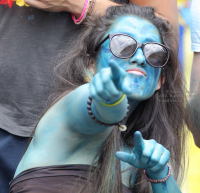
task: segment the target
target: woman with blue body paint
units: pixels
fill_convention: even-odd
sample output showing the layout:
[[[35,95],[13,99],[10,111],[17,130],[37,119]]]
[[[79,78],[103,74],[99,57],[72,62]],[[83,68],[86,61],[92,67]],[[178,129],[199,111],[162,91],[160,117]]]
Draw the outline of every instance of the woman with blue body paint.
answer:
[[[184,128],[185,117],[184,110],[186,101],[182,79],[178,67],[177,53],[173,50],[174,46],[173,31],[169,23],[155,16],[153,8],[140,7],[135,5],[122,5],[124,6],[109,7],[104,17],[94,17],[87,20],[81,36],[78,37],[75,45],[62,63],[57,67],[57,71],[62,79],[58,87],[58,96],[54,102],[40,119],[28,148],[16,170],[15,177],[10,186],[10,193],[21,192],[29,193],[36,192],[57,192],[126,193],[137,192],[150,193],[177,193],[181,192],[176,182],[177,178],[181,182],[184,167],[185,141],[186,134]],[[95,74],[88,84],[86,81],[85,69],[95,70]],[[179,99],[175,100],[172,95],[178,93]],[[172,167],[174,175],[170,174],[170,167],[168,162]],[[129,103],[129,111],[126,110]],[[127,127],[125,131],[120,130]]]

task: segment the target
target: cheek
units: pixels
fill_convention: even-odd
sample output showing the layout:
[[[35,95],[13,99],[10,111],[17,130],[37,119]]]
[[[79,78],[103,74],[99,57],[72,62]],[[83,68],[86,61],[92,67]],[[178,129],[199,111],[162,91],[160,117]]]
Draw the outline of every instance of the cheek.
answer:
[[[100,53],[98,61],[98,66],[101,70],[101,68],[105,68],[109,66],[108,65],[110,59],[112,55],[112,54],[109,49],[106,49],[104,47]]]
[[[157,86],[160,75],[160,72],[161,70],[157,68],[153,69],[149,74],[149,77],[147,78],[148,90],[150,92],[154,92]]]
[[[108,48],[103,47],[102,49],[102,53],[106,54],[107,53],[111,53],[110,49]]]

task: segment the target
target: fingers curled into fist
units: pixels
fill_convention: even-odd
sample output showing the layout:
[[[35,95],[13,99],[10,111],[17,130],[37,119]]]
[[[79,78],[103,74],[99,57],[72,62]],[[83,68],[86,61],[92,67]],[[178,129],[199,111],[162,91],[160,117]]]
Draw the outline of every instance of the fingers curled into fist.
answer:
[[[89,89],[90,87],[90,93],[93,99],[102,102],[114,101],[115,102],[119,100],[123,93],[124,94],[130,94],[131,90],[128,76],[124,69],[120,68],[119,65],[115,64],[110,64],[110,67],[106,68],[102,68],[93,78],[90,82]]]

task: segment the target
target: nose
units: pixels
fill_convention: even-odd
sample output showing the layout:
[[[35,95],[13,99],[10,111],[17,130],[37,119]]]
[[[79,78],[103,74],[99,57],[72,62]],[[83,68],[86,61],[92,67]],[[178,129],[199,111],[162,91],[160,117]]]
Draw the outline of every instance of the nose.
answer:
[[[143,65],[147,62],[146,61],[144,54],[142,50],[142,48],[138,48],[134,55],[130,58],[130,63],[134,64],[132,63],[134,63],[138,64]]]

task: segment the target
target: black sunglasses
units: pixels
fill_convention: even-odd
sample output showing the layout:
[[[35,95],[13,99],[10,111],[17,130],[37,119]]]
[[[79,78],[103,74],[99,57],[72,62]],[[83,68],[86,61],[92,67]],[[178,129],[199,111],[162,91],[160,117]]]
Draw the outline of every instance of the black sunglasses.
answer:
[[[161,44],[155,42],[141,43],[137,42],[134,38],[126,34],[118,33],[111,33],[104,38],[96,48],[95,51],[97,51],[102,44],[108,39],[110,39],[110,47],[111,53],[115,56],[119,58],[126,59],[131,57],[134,55],[138,48],[142,48],[145,58],[148,64],[156,68],[160,68],[165,66],[167,64],[169,57],[169,48]]]

